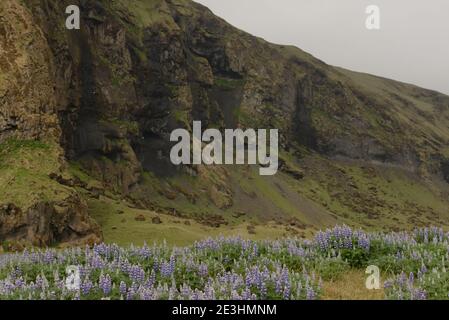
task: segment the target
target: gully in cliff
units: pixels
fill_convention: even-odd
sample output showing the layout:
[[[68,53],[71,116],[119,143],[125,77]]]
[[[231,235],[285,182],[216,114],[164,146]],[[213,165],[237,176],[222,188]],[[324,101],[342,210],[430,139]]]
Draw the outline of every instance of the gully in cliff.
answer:
[[[171,134],[170,141],[177,142],[171,149],[170,158],[173,164],[177,165],[200,164],[210,165],[215,164],[220,165],[224,164],[228,165],[235,164],[239,165],[246,164],[254,165],[259,164],[260,166],[259,171],[260,175],[275,175],[278,169],[278,129],[269,129],[269,153],[267,149],[267,129],[249,129],[244,131],[240,129],[224,129],[224,140],[221,132],[216,129],[207,129],[202,133],[201,121],[193,121],[193,138],[188,130],[184,129],[176,129]],[[224,146],[224,158],[223,155],[223,144]],[[203,148],[203,143],[207,143],[204,147]],[[245,160],[245,153],[247,156]]]

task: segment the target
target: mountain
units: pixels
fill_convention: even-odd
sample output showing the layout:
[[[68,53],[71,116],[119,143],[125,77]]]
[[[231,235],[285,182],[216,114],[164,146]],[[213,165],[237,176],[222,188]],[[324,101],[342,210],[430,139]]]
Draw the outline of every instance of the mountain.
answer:
[[[449,96],[408,84],[330,66],[295,47],[272,44],[232,27],[203,6],[189,0],[2,0],[0,6],[0,240],[39,245],[89,243],[103,239],[120,242],[177,237],[189,239],[216,232],[265,237],[288,235],[306,236],[312,231],[338,223],[377,229],[411,228],[420,225],[449,226]],[[207,128],[277,128],[280,136],[280,172],[273,176],[259,176],[257,166],[214,166],[196,165],[177,167],[170,163],[170,133],[177,128],[192,129],[192,120],[200,120]],[[82,19],[80,30],[67,30],[65,8],[72,3],[80,6]]]

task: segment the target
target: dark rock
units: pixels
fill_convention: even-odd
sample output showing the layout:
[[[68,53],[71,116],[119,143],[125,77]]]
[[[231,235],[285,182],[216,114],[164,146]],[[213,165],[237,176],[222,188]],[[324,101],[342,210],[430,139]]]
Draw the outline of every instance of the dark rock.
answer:
[[[449,160],[444,160],[446,161],[442,161],[441,166],[442,171],[443,175],[444,178],[447,183],[449,183]]]
[[[152,223],[155,224],[162,224],[162,219],[161,221],[160,217],[157,216],[152,218]]]
[[[201,224],[212,227],[217,228],[218,228],[222,225],[227,225],[228,223],[221,215],[217,215],[209,214],[211,215],[206,215],[202,217],[199,221]]]
[[[38,202],[31,207],[26,209],[22,209],[17,207],[12,204],[4,205],[0,210],[0,241],[18,241],[18,240],[38,246],[47,246],[62,243],[82,244],[85,243],[91,244],[102,241],[102,235],[99,226],[88,216],[86,203],[76,194],[72,194],[63,200],[58,202]]]
[[[233,215],[234,218],[239,218],[246,215],[246,212],[240,211],[235,211]]]
[[[248,224],[247,229],[248,234],[252,234],[252,235],[256,234],[256,227],[253,225],[249,225]]]

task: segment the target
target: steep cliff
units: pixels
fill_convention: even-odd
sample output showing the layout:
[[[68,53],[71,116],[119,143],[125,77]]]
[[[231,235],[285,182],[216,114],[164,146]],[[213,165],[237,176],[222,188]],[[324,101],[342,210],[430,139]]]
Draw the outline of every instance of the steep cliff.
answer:
[[[0,218],[0,240],[3,244],[9,241],[18,244],[49,245],[62,242],[77,244],[82,243],[92,243],[101,240],[101,229],[89,216],[86,202],[74,188],[59,183],[54,177],[62,175],[66,163],[63,150],[59,145],[62,133],[58,113],[61,106],[58,97],[57,79],[55,75],[57,69],[52,51],[42,30],[29,10],[17,1],[1,1],[0,8],[0,141]]]
[[[211,13],[207,8],[188,0],[91,0],[69,1],[35,0],[5,0],[0,6],[0,98],[0,143],[16,145],[31,140],[47,143],[52,152],[41,151],[56,164],[49,170],[45,159],[37,167],[27,168],[22,160],[13,163],[19,172],[24,168],[47,178],[49,190],[67,197],[40,194],[41,190],[30,182],[28,187],[14,193],[34,194],[24,205],[7,193],[0,197],[0,202],[43,214],[28,214],[25,225],[36,224],[34,216],[58,216],[52,202],[74,203],[64,214],[85,221],[82,228],[68,227],[67,219],[60,221],[61,227],[44,241],[65,241],[67,233],[76,235],[99,234],[97,227],[86,214],[87,208],[82,199],[88,199],[90,213],[97,217],[103,199],[114,199],[122,205],[193,219],[207,225],[238,225],[242,219],[253,224],[265,224],[271,220],[295,233],[340,222],[379,228],[393,228],[401,224],[448,224],[449,138],[449,97],[410,85],[329,66],[297,48],[267,43],[233,27]],[[260,177],[253,166],[203,166],[175,167],[169,161],[169,133],[178,127],[191,130],[192,120],[201,120],[205,128],[278,128],[280,135],[281,172],[273,177]],[[78,3],[82,12],[81,30],[65,30],[65,6]],[[0,210],[0,239],[18,238],[20,233],[4,227],[6,221],[22,221],[13,214]],[[10,148],[4,147],[5,157],[11,158]],[[2,160],[4,170],[11,170],[8,162]],[[52,225],[51,217],[42,224]],[[31,178],[23,177],[23,186]],[[6,171],[0,178],[6,182]]]

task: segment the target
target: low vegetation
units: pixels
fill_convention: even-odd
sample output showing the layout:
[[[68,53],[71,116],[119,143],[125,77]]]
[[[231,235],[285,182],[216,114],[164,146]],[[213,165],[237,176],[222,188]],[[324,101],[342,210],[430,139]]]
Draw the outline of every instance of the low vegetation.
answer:
[[[448,267],[449,234],[438,228],[422,228],[409,233],[367,233],[344,226],[338,226],[316,234],[312,240],[289,239],[252,241],[237,237],[208,239],[198,241],[188,247],[171,247],[166,244],[122,247],[114,244],[101,244],[84,248],[32,250],[0,256],[0,299],[6,299],[171,299],[179,300],[190,299],[321,299],[338,298],[355,299],[364,298],[381,299],[448,299],[449,288]],[[375,292],[362,288],[366,279],[361,275],[367,265],[377,265],[381,271],[383,289]],[[81,279],[79,289],[71,290],[66,285],[66,266],[77,266]],[[353,292],[335,292],[340,288],[352,288]]]
[[[51,173],[59,171],[60,164],[58,160],[60,149],[53,144],[49,144],[39,141],[10,139],[0,145],[0,203],[6,204],[13,203],[19,207],[26,208],[37,200],[54,200],[63,197],[67,194],[67,188],[61,185],[49,177]]]

